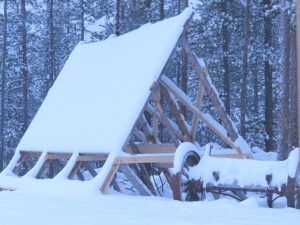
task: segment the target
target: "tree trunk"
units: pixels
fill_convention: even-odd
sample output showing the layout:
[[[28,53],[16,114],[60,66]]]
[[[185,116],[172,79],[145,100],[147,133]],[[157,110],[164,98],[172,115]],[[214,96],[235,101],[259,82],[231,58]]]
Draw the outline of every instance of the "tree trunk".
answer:
[[[186,93],[188,92],[188,65],[187,56],[185,52],[186,51],[182,51],[182,59],[181,74],[181,85],[180,85],[183,91]],[[185,106],[181,104],[180,105],[180,109],[183,116],[186,117],[187,115],[187,110]],[[181,6],[182,6],[181,11],[188,7],[188,2],[187,0],[183,0]],[[187,33],[185,33],[186,38],[188,41]]]
[[[27,39],[26,20],[26,11],[25,0],[21,0],[21,21],[20,25],[21,39],[21,49],[22,47],[21,54],[21,73],[23,81],[23,125],[22,132],[24,133],[27,128],[28,120],[28,73],[27,54]]]
[[[164,0],[160,0],[159,4],[160,2],[159,9],[159,16],[160,20],[163,20],[165,16],[164,15]]]
[[[230,80],[229,62],[228,58],[229,50],[229,41],[228,22],[227,16],[228,6],[228,1],[226,0],[224,0],[221,4],[223,15],[224,13],[224,20],[222,24],[222,34],[223,42],[222,46],[223,54],[223,59],[224,79],[224,86],[223,84],[224,89],[224,93],[225,99],[224,103],[227,114],[230,115],[230,110],[231,100],[230,93],[231,89]]]
[[[290,68],[290,26],[289,15],[287,15],[287,12],[282,12],[282,42],[283,52],[282,75],[281,92],[282,90],[281,99],[280,122],[281,143],[278,156],[279,160],[283,160],[287,158],[288,154],[289,140],[288,141],[289,133],[289,106],[289,90]]]
[[[248,48],[249,44],[250,28],[250,0],[247,0],[246,5],[244,9],[245,13],[244,24],[244,35],[243,56],[243,67],[242,78],[241,99],[241,104],[240,102],[241,110],[241,134],[245,139],[246,133],[246,118],[247,98],[247,86],[248,66]]]
[[[274,107],[273,98],[273,91],[272,70],[272,66],[270,62],[270,55],[268,52],[264,62],[264,66],[265,98],[265,128],[266,134],[265,143],[266,151],[269,151],[274,150],[274,137],[273,122],[274,118],[273,111]],[[272,44],[272,22],[271,15],[266,15],[266,13],[265,12],[264,21],[264,40],[265,50],[268,50]],[[264,0],[263,3],[264,6],[268,6],[266,10],[268,10],[271,8],[271,1],[269,0]]]
[[[120,35],[120,0],[116,0],[116,8],[115,23],[115,33],[117,36]]]
[[[298,122],[297,115],[297,96],[297,84],[297,52],[296,35],[296,31],[295,29],[291,29],[290,38],[291,36],[290,45],[290,56],[291,60],[290,71],[290,82],[289,80],[290,86],[290,91],[289,95],[290,103],[290,110],[291,114],[289,117],[289,136],[289,150],[290,150],[294,147],[298,146],[298,137],[297,120]]]
[[[46,65],[48,77],[48,85],[49,89],[53,84],[55,79],[55,58],[54,39],[54,34],[53,15],[53,0],[48,0],[47,5],[48,16],[47,21],[48,28],[47,29],[47,65]]]
[[[6,74],[6,66],[7,46],[7,0],[4,0],[3,11],[4,9],[3,22],[3,40],[2,59],[2,69],[1,73],[2,77],[1,82],[1,115],[0,134],[1,141],[0,158],[0,171],[2,171],[4,166],[4,140],[5,140],[4,136],[4,132],[5,112],[5,94]]]
[[[85,12],[84,5],[84,0],[82,0],[80,1],[80,5],[81,13],[80,11],[81,15],[80,13],[80,18],[81,34],[81,41],[84,41],[85,25],[84,27],[84,10]]]

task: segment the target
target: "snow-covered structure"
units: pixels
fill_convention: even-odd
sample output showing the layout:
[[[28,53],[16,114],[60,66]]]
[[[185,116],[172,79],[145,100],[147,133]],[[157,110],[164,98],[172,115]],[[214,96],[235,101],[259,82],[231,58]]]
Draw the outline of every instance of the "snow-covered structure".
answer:
[[[176,147],[181,143],[187,141],[197,144],[195,140],[198,122],[202,121],[215,133],[238,153],[230,156],[241,158],[246,157],[251,158],[251,152],[249,146],[238,133],[234,124],[226,113],[217,91],[211,82],[203,61],[192,52],[187,40],[185,32],[193,15],[192,10],[188,8],[181,15],[153,24],[147,24],[138,29],[118,37],[113,37],[101,42],[86,44],[80,43],[72,52],[65,65],[35,117],[18,145],[15,155],[6,169],[2,172],[0,181],[2,186],[10,186],[6,183],[5,176],[14,174],[35,178],[53,177],[63,179],[77,178],[83,180],[82,169],[89,171],[94,178],[87,182],[105,193],[112,183],[117,190],[118,186],[113,180],[117,171],[121,171],[142,195],[156,194],[148,174],[148,170],[144,163],[155,163],[164,173],[173,191],[174,198],[181,200],[180,177],[172,175],[168,168],[173,167]],[[170,61],[178,45],[182,47],[199,78],[199,89],[196,102],[192,101],[171,79],[164,75],[164,67]],[[214,106],[222,124],[218,122],[211,116],[201,111],[202,101],[205,90]],[[184,105],[193,115],[191,121],[187,120],[179,109],[179,103]],[[159,124],[165,128],[169,134],[168,140],[164,142],[159,138]],[[98,173],[95,169],[93,162],[101,162],[102,167]],[[169,109],[169,114],[161,103],[161,94]],[[197,158],[194,153],[185,152],[190,156]],[[129,167],[129,164],[139,165]]]

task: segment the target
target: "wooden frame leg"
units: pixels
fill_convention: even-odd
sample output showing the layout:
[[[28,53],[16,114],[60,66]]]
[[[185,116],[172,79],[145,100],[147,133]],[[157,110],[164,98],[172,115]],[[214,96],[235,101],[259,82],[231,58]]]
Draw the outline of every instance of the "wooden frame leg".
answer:
[[[40,156],[38,160],[31,170],[30,170],[23,176],[26,177],[37,177],[37,175],[41,169],[45,162],[45,158],[47,154],[47,152],[43,152]]]
[[[1,173],[2,176],[8,175],[12,174],[14,169],[17,165],[17,164],[20,159],[22,155],[19,151],[16,151],[13,157],[9,163],[6,167]]]
[[[104,194],[106,194],[114,178],[115,173],[116,174],[120,167],[120,164],[113,164],[101,187],[100,186],[100,191]]]
[[[45,174],[46,170],[48,167],[50,163],[50,160],[46,159],[48,160],[45,160],[41,167],[36,176],[37,179],[41,179]]]

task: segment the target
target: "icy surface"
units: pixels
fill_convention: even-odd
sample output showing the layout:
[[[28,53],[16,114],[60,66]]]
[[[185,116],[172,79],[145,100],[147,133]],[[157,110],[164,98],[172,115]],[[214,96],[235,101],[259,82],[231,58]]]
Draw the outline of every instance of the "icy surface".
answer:
[[[299,149],[294,149],[291,153],[288,159],[284,161],[263,161],[247,159],[219,158],[211,157],[208,153],[207,149],[205,153],[200,162],[197,166],[191,168],[190,172],[192,177],[196,179],[201,179],[206,186],[207,183],[211,183],[216,185],[220,184],[225,185],[230,185],[234,184],[238,185],[242,187],[246,186],[248,187],[255,186],[268,187],[268,184],[266,180],[266,175],[272,175],[271,186],[281,188],[282,185],[286,183],[289,175],[293,178],[295,175],[298,163],[299,163]],[[213,175],[214,171],[219,173],[219,179],[220,180],[216,181]]]
[[[81,43],[74,49],[57,79],[21,141],[18,147],[19,150],[34,151],[69,152],[100,152],[107,153],[113,150],[120,150],[125,142],[150,93],[150,87],[159,76],[183,29],[184,24],[192,14],[192,10],[188,8],[181,15],[153,24],[147,24],[136,30],[121,36],[104,41],[88,44]]]
[[[35,224],[52,225],[81,225],[85,224],[90,225],[163,225],[227,225],[281,225],[285,224],[294,225],[298,225],[300,220],[300,215],[299,211],[291,208],[275,209],[263,208],[257,206],[257,202],[253,199],[249,199],[242,203],[224,199],[216,201],[190,202],[181,202],[163,198],[155,197],[142,197],[115,195],[103,196],[75,188],[81,186],[79,182],[72,186],[62,186],[60,191],[55,190],[51,191],[51,186],[45,187],[41,193],[41,185],[38,190],[32,191],[0,192],[0,212],[1,224],[6,225],[31,225]]]

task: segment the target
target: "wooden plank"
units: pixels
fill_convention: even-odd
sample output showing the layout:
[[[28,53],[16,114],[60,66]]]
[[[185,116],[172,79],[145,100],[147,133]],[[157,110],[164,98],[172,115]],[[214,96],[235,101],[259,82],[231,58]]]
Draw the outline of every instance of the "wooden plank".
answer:
[[[193,141],[195,141],[197,129],[197,127],[199,120],[199,115],[194,113],[192,118],[191,127],[191,136]],[[199,83],[198,94],[197,94],[195,106],[199,109],[200,109],[203,103],[204,92],[204,88],[200,81]]]
[[[72,179],[74,178],[77,173],[78,175],[78,172],[80,168],[81,164],[82,166],[82,161],[77,161],[70,172],[68,176],[68,179]]]
[[[128,165],[122,165],[120,168],[121,171],[139,193],[140,195],[145,196],[149,196],[151,195],[148,190],[148,189],[145,185],[145,184],[141,182],[138,176],[130,169]]]
[[[77,161],[87,162],[90,161],[104,161],[108,158],[108,154],[79,154],[79,157],[78,155]]]
[[[43,152],[35,151],[20,151],[20,153],[29,157],[39,157],[42,153]]]
[[[106,194],[115,176],[115,175],[119,169],[120,168],[120,164],[116,164],[114,163],[111,168],[102,185],[100,188],[100,191],[104,194]]]
[[[176,146],[173,144],[136,144],[136,146],[141,154],[150,154],[167,153],[175,153],[176,149]],[[134,152],[129,145],[125,147],[125,152],[132,153]]]
[[[137,129],[138,128],[135,128],[133,134],[136,138],[138,138],[141,142],[146,143],[147,143],[147,139],[146,136],[142,131]]]
[[[40,179],[41,178],[44,176],[47,169],[50,163],[50,160],[45,160],[41,168],[38,173],[37,172],[36,178]]]
[[[22,166],[24,161],[26,157],[27,156],[23,153],[21,153],[21,155],[18,161],[12,171],[14,174],[18,175],[19,171],[20,173],[21,166]]]
[[[168,169],[164,168],[162,170],[166,178],[166,179],[170,186],[172,190],[173,198],[175,200],[182,200],[181,192],[180,187],[180,173],[177,173],[176,176],[171,176],[171,175]]]
[[[87,170],[93,177],[97,176],[97,173],[93,167],[92,169],[92,167],[89,163],[85,162],[84,161],[83,165]]]
[[[158,111],[150,104],[148,104],[146,108],[146,111],[151,115],[154,117],[157,117],[163,126],[167,127],[167,125],[165,124],[163,119]],[[183,140],[183,137],[176,123],[175,123],[171,120],[168,118],[167,118],[169,123],[170,123],[173,134],[174,133],[178,139]]]
[[[54,153],[48,152],[47,157],[46,155],[46,159],[50,160],[63,159],[61,158],[69,159],[72,155],[72,153]]]
[[[140,155],[122,156],[118,157],[115,159],[115,163],[122,164],[134,164],[151,163],[173,163],[174,159],[174,154],[159,154],[155,155],[155,154],[148,155],[144,155],[138,154]]]
[[[153,133],[151,134],[156,138],[154,139],[158,140],[159,126],[159,118],[157,116],[153,115],[152,118],[152,129]],[[156,97],[156,98],[161,99],[160,93],[158,92],[152,93],[157,96]]]
[[[140,119],[140,124],[145,135],[147,140],[150,142],[155,143],[157,141],[155,137],[154,135],[153,137],[153,131],[146,119],[145,115],[143,114]]]
[[[172,140],[176,146],[179,146],[179,142],[180,143],[176,136],[170,123],[169,120],[165,114],[165,113],[160,103],[160,99],[158,99],[154,94],[153,99],[154,103],[155,101],[156,108],[158,111],[162,119],[164,124],[169,131]]]
[[[151,183],[149,171],[151,171],[151,167],[149,165],[143,164],[139,164],[137,165],[133,165],[131,166],[135,168],[134,172],[136,172],[138,176],[148,188],[150,192],[154,195],[156,195],[156,192],[152,182]],[[130,142],[129,140],[129,145],[132,150],[134,154],[140,153],[139,150],[134,142],[131,140]]]
[[[176,101],[172,95],[164,85],[161,85],[161,90],[164,96],[165,96],[171,111],[183,135],[184,141],[191,141],[191,138],[188,127],[184,117],[181,113],[178,105]]]
[[[211,123],[206,117],[203,112],[202,112],[195,106],[193,104],[186,95],[186,94],[177,87],[175,83],[165,76],[161,79],[162,84],[170,90],[180,101],[183,104],[191,111],[198,116],[203,123],[204,123],[215,133],[226,143],[241,154],[241,151],[227,135],[224,135],[221,131],[220,133],[219,129],[214,125],[218,123],[215,120],[215,124]],[[219,124],[219,126],[223,126],[221,125]]]

